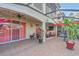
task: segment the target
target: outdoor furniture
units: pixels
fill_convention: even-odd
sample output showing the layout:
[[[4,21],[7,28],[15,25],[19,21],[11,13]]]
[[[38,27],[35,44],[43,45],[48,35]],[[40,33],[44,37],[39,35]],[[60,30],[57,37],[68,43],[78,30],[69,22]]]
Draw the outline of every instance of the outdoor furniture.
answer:
[[[35,34],[34,32],[31,36],[30,34],[30,39],[34,40],[35,38]]]

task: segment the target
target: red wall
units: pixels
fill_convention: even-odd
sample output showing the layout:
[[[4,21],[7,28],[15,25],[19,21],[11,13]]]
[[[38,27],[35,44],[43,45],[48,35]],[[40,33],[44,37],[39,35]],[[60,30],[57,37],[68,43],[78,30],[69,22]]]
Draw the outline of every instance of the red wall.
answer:
[[[26,23],[18,21],[11,19],[12,20],[6,19],[4,19],[0,18],[0,24],[3,24],[3,27],[1,27],[0,32],[0,43],[7,42],[11,40],[18,40],[21,39],[26,38]],[[18,29],[19,28],[13,28],[10,26],[11,24],[10,23],[16,24],[15,23],[19,24],[19,26],[22,26]],[[7,26],[7,23],[9,24],[10,27]],[[6,26],[4,26],[5,24]],[[11,33],[12,30],[12,34]],[[12,35],[12,39],[11,38]],[[23,19],[23,21],[24,21],[24,20]],[[15,25],[15,27],[16,27],[16,26]]]

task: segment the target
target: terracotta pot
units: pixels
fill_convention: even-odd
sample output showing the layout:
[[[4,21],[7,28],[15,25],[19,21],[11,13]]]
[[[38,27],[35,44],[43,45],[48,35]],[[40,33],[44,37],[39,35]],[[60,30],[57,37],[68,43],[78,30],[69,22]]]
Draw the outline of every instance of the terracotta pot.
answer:
[[[67,41],[66,43],[67,45],[68,50],[69,49],[73,49],[74,47],[74,45],[75,43],[71,41]]]

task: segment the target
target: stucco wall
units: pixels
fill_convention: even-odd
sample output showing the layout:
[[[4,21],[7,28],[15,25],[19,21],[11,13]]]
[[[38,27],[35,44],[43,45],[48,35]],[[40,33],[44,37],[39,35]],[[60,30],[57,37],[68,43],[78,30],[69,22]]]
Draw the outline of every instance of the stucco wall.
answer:
[[[26,39],[29,39],[31,34],[36,33],[36,26],[33,22],[28,19],[26,19]],[[32,25],[31,26],[31,24],[32,24]]]

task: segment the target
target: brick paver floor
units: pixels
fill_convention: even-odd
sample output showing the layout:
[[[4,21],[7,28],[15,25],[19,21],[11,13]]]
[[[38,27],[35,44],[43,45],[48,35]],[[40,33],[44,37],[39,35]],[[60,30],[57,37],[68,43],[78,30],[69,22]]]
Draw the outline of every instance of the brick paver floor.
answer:
[[[56,38],[48,38],[50,39],[46,40],[47,41],[41,44],[39,44],[37,40],[27,40],[19,42],[11,43],[4,45],[0,45],[0,55],[5,56],[78,56],[79,54],[79,42],[77,39],[75,42],[75,46],[74,50],[68,50],[66,47],[66,45],[62,38],[54,39]]]

